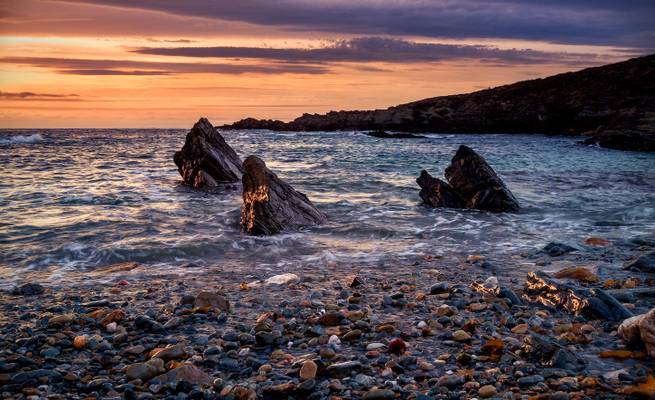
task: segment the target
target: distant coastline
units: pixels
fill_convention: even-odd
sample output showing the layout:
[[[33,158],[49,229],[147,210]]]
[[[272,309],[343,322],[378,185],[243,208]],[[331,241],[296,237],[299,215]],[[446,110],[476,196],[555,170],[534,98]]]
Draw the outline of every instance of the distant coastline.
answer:
[[[289,122],[274,120],[247,118],[222,127],[228,129],[266,129],[278,131],[292,131],[387,130],[403,132],[494,133],[536,133],[554,135],[575,135],[591,137],[586,143],[595,143],[605,147],[624,150],[655,151],[655,54],[613,64],[555,75],[547,78],[525,81],[471,93],[431,98],[383,109],[364,111],[332,111],[326,114],[305,114]]]

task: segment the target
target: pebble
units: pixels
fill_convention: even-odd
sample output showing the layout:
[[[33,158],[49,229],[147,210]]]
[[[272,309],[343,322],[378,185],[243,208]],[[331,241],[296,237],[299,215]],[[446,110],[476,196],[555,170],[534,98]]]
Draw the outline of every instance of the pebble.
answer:
[[[318,367],[314,361],[310,360],[306,360],[303,364],[299,372],[300,378],[303,380],[315,379],[317,373]]]
[[[393,391],[386,389],[379,389],[375,388],[377,389],[372,389],[365,393],[362,399],[365,400],[391,400],[395,398],[395,394]]]
[[[478,396],[482,398],[489,398],[494,396],[498,393],[497,392],[496,388],[492,385],[486,385],[479,388],[478,392]]]
[[[458,330],[452,333],[453,340],[460,342],[465,342],[471,340],[471,335],[465,331],[463,330]]]

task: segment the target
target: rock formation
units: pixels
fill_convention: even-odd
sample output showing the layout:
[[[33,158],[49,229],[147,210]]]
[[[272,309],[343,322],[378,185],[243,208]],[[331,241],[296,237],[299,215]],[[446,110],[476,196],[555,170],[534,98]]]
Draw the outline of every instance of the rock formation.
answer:
[[[519,203],[495,172],[488,164],[485,159],[470,148],[465,145],[461,145],[444,173],[448,183],[432,177],[424,170],[416,181],[422,189],[419,194],[425,203],[434,207],[470,208],[494,212],[514,212],[520,209]]]
[[[244,173],[242,178],[243,186],[243,204],[241,212],[241,226],[246,233],[257,235],[268,235],[305,226],[317,225],[326,221],[326,216],[316,209],[307,197],[294,189],[266,167],[264,161],[254,156],[249,156],[243,163]]]
[[[234,150],[227,144],[223,138],[206,118],[201,118],[187,135],[183,148],[174,154],[174,161],[185,183],[197,188],[215,187],[222,183],[238,182],[242,175],[243,171],[241,160]]]
[[[426,136],[409,133],[390,133],[383,130],[377,130],[364,133],[368,136],[386,139],[422,139],[427,138]]]
[[[432,177],[427,171],[423,170],[422,169],[420,177],[416,180],[421,188],[419,195],[425,204],[435,207],[460,208],[465,208],[465,203],[455,191],[445,182],[437,178]]]
[[[561,74],[541,79],[530,80],[465,94],[437,97],[377,110],[363,111],[332,111],[326,114],[305,114],[288,123],[277,120],[264,120],[246,119],[229,126],[235,129],[264,129],[298,131],[376,130],[415,132],[504,133],[533,133],[595,136],[600,146],[625,150],[654,150],[655,134],[655,54],[618,63]],[[600,130],[609,133],[595,135]]]

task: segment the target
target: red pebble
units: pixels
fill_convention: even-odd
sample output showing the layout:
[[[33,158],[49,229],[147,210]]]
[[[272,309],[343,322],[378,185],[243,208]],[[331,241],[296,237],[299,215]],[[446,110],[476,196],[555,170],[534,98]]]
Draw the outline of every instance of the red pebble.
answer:
[[[401,339],[400,338],[396,338],[389,342],[388,348],[388,352],[394,354],[400,355],[404,353],[406,350],[407,346],[405,342]]]
[[[129,285],[129,282],[126,280],[122,280],[118,282],[119,287],[120,286],[124,286]]]

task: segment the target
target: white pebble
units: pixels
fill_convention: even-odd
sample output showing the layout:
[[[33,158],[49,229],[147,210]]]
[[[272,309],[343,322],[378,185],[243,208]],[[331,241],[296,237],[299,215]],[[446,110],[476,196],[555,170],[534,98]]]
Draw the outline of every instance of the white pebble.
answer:
[[[328,344],[333,345],[337,345],[337,346],[341,344],[341,342],[337,335],[333,335],[329,337]]]
[[[294,343],[292,342],[294,341],[289,341],[287,344],[287,348],[292,348]]]
[[[240,357],[244,357],[248,355],[250,350],[249,348],[242,348],[238,353]]]
[[[106,327],[107,332],[111,333],[116,332],[117,328],[117,323],[115,322],[111,322],[113,323],[109,323]]]
[[[420,321],[417,326],[422,329],[423,328],[427,327],[429,325],[424,321]]]

